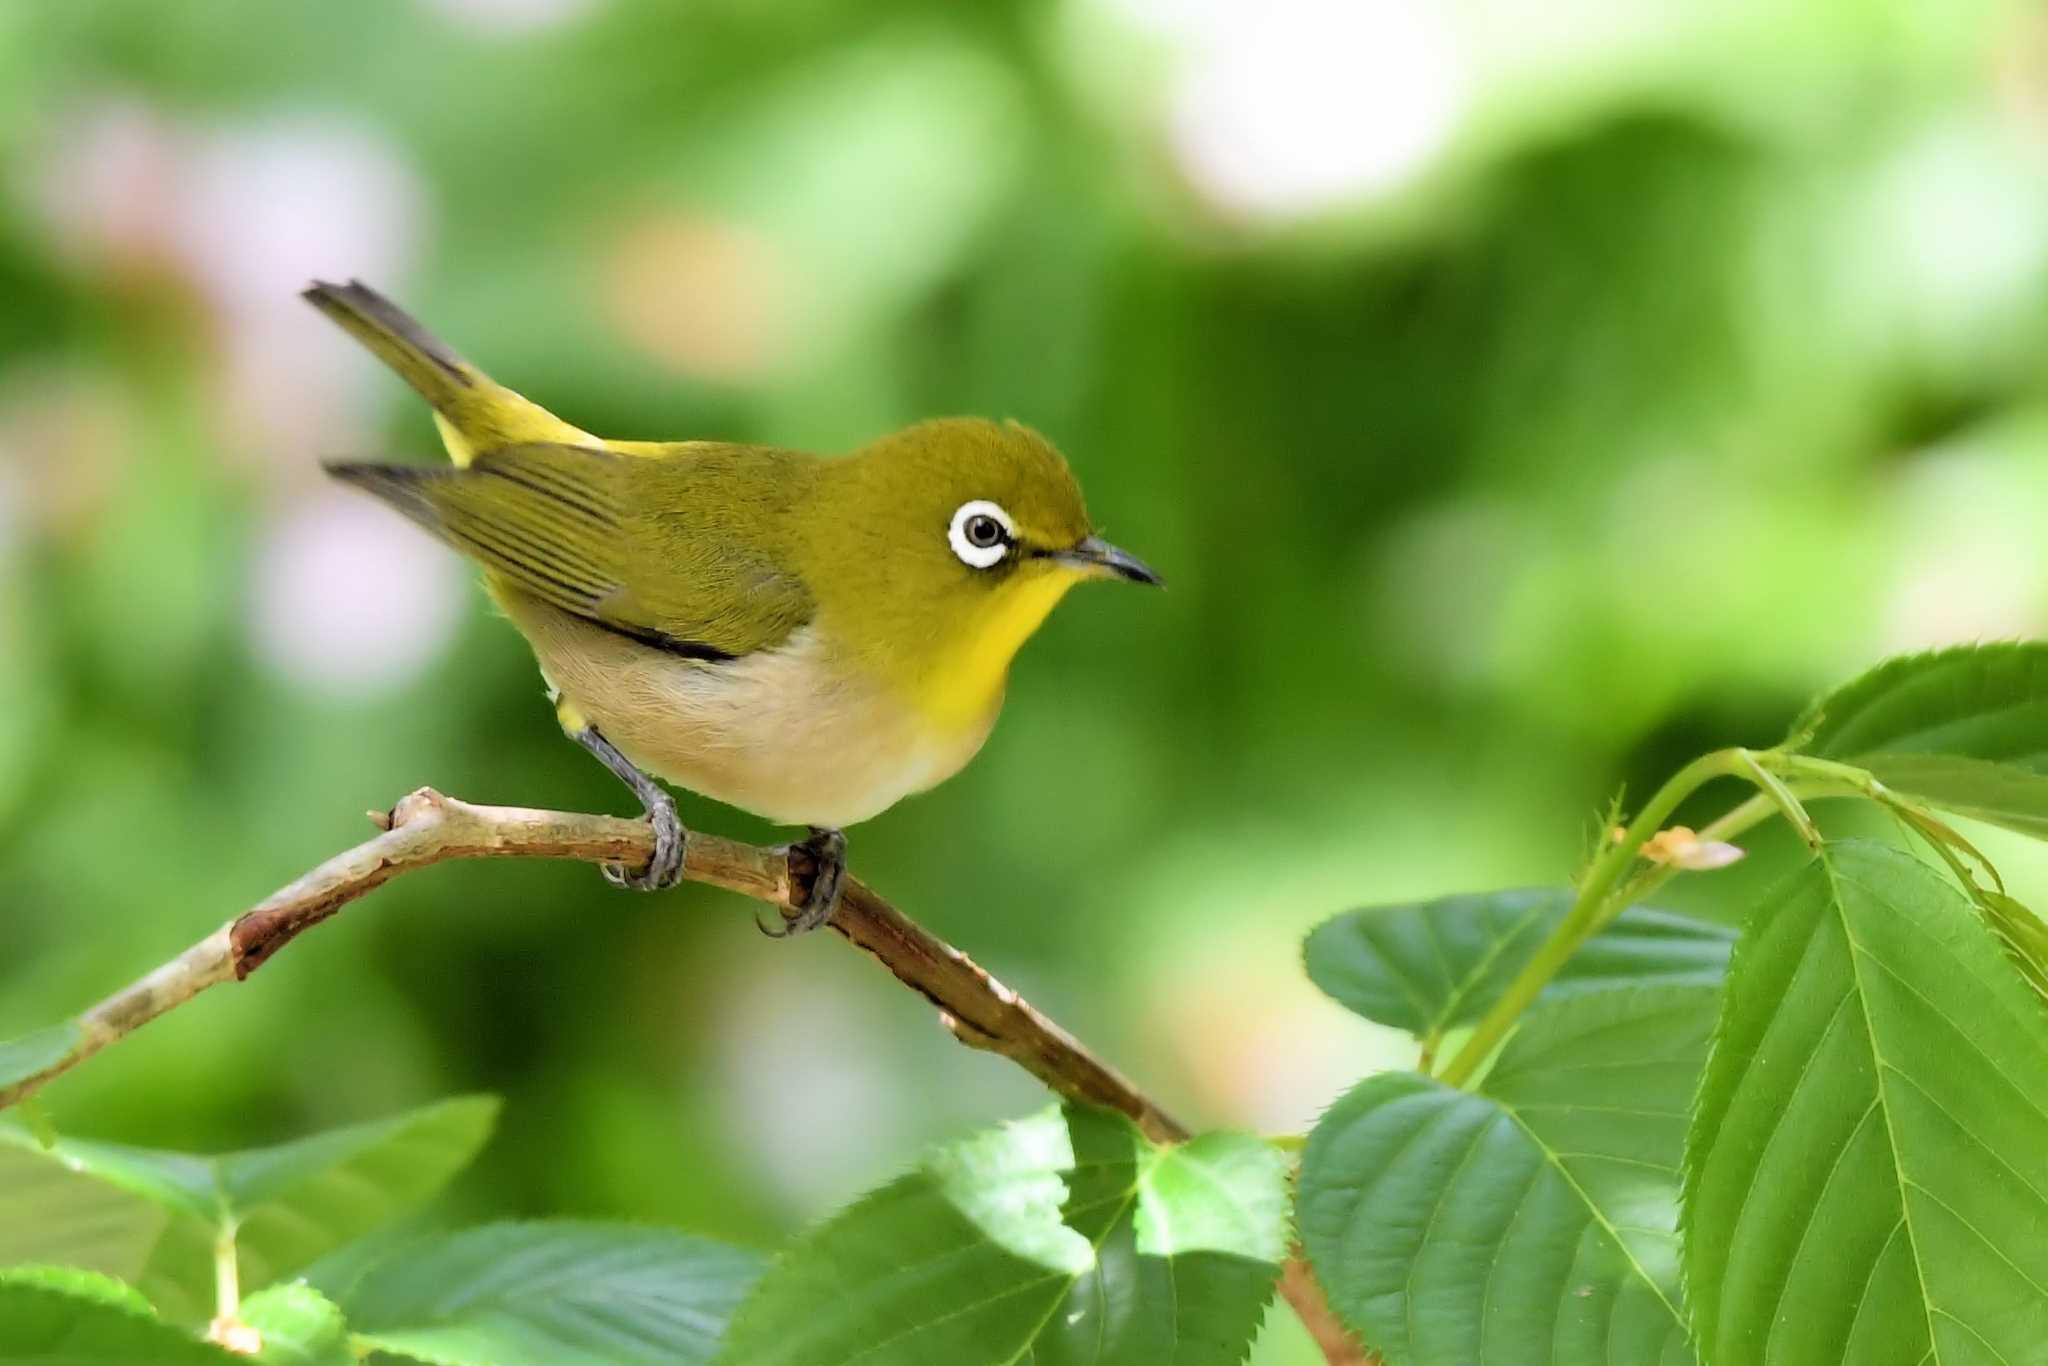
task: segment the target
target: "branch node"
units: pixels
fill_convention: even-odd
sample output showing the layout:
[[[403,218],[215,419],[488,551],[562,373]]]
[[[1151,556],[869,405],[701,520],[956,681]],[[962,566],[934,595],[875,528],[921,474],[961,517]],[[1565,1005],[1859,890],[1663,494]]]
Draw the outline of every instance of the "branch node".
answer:
[[[962,1045],[976,1050],[1001,1052],[999,1041],[982,1029],[947,1010],[940,1010],[939,1015],[940,1024]]]
[[[390,810],[388,829],[397,829],[422,820],[436,817],[446,812],[451,803],[447,797],[430,787],[421,787],[406,795]]]

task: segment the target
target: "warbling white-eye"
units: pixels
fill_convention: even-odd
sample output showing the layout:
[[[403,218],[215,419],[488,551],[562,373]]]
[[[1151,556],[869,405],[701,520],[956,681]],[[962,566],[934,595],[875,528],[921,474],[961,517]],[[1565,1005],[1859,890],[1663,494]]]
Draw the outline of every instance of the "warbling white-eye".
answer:
[[[1096,537],[1068,463],[1042,436],[1024,426],[961,418],[922,422],[837,459],[732,442],[610,442],[581,431],[485,376],[377,292],[355,283],[313,285],[304,296],[378,356],[431,404],[453,466],[330,463],[333,476],[370,491],[482,566],[487,590],[533,647],[563,730],[635,791],[655,832],[655,851],[645,871],[605,870],[615,884],[654,891],[681,880],[687,835],[659,778],[783,824],[807,825],[815,875],[788,933],[821,926],[835,908],[846,862],[843,829],[953,775],[980,749],[1000,709],[1011,659],[1073,584],[1096,577],[1158,583],[1144,563]]]

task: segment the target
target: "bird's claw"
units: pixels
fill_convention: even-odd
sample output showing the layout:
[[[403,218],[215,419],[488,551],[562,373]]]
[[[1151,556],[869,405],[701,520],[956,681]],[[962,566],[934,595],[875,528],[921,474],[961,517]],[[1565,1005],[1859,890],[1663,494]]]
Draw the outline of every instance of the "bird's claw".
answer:
[[[779,928],[757,920],[757,927],[770,937],[782,938],[810,932],[827,924],[837,910],[846,873],[846,841],[843,833],[835,829],[814,828],[807,839],[791,846],[789,852],[807,861],[810,866],[807,891],[803,901]],[[792,860],[792,873],[796,874],[796,862]]]
[[[601,871],[605,879],[614,886],[637,891],[659,891],[671,889],[683,881],[688,833],[681,823],[672,800],[660,792],[658,801],[649,804],[646,815],[654,834],[654,850],[645,868],[635,873],[616,863],[602,865]]]

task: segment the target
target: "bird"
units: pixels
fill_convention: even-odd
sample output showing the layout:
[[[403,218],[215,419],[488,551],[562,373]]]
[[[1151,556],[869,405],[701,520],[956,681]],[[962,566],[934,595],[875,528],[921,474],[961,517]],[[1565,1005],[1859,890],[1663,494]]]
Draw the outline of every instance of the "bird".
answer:
[[[377,497],[480,566],[486,592],[530,644],[560,727],[633,791],[654,833],[645,868],[604,867],[613,885],[654,892],[683,881],[689,836],[664,782],[808,833],[790,845],[814,870],[777,936],[812,931],[833,918],[847,871],[845,829],[957,774],[983,746],[1001,709],[1012,659],[1074,585],[1094,579],[1160,585],[1154,569],[1097,535],[1069,463],[1045,436],[1019,423],[958,416],[918,422],[838,457],[713,439],[658,442],[599,439],[496,382],[367,284],[312,282],[302,296],[388,366],[431,406],[448,464],[323,461],[331,476]]]

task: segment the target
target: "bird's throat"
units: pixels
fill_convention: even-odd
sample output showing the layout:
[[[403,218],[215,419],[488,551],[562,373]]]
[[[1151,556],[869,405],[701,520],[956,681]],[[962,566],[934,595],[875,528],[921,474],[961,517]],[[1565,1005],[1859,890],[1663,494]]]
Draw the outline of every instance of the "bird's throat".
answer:
[[[1047,572],[1014,581],[979,609],[933,668],[920,680],[918,707],[936,727],[953,734],[988,725],[1001,701],[1012,659],[1077,580],[1065,572]]]

